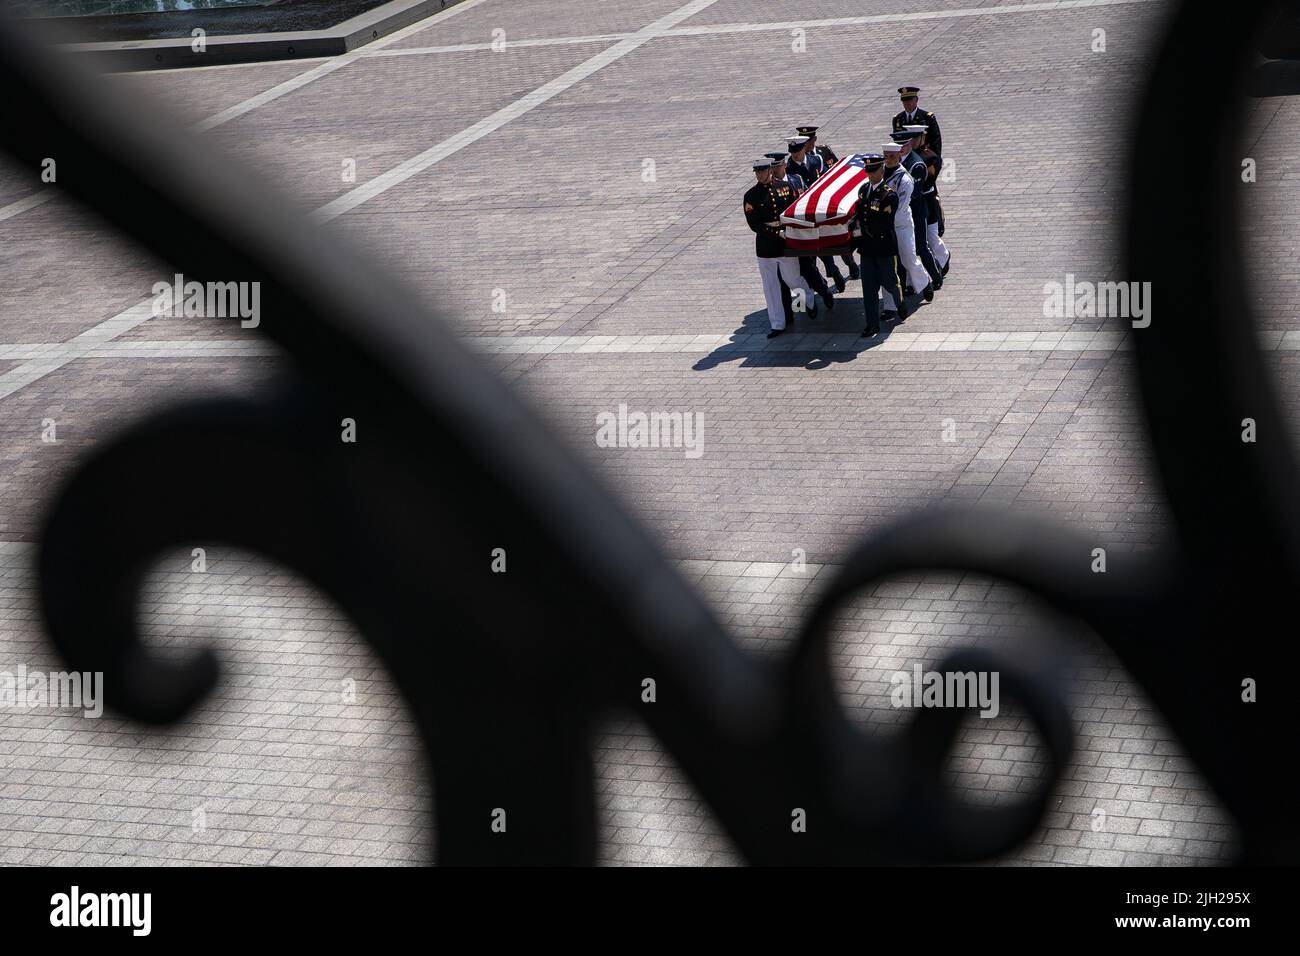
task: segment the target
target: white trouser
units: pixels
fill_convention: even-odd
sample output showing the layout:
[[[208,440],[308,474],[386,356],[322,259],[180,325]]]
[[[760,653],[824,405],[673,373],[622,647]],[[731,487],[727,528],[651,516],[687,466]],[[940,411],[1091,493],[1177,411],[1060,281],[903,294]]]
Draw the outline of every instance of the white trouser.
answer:
[[[950,257],[950,253],[942,239],[939,235],[937,222],[929,222],[927,228],[928,240],[933,258],[940,269],[947,265]]]
[[[919,292],[925,289],[931,280],[917,253],[914,223],[909,211],[904,218],[901,208],[895,219],[895,229],[898,247],[899,261],[914,291]]]
[[[783,299],[780,287],[781,279],[790,289],[793,295],[797,289],[803,290],[803,302],[802,309],[796,297],[793,305],[796,311],[802,311],[812,307],[814,293],[800,273],[798,259],[794,257],[766,258],[756,256],[770,324],[774,330],[783,330],[785,326]]]

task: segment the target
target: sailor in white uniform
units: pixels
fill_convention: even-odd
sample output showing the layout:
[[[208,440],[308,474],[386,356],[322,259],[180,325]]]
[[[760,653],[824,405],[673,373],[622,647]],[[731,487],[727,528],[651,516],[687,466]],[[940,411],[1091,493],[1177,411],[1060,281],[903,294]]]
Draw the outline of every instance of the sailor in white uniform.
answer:
[[[915,226],[911,210],[911,196],[916,183],[901,163],[903,148],[897,141],[882,145],[882,151],[885,157],[884,180],[898,195],[900,200],[895,218],[895,228],[898,244],[899,262],[912,289],[923,294],[927,302],[933,300],[933,291],[930,287],[930,277],[917,253],[915,241]]]

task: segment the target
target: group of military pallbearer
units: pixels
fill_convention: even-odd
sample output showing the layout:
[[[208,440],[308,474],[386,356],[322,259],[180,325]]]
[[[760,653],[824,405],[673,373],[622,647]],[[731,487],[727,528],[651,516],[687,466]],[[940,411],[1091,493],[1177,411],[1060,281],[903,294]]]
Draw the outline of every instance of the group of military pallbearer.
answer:
[[[898,90],[903,109],[893,117],[890,139],[879,151],[860,154],[867,177],[859,189],[852,226],[850,251],[840,257],[849,269],[848,281],[861,280],[866,321],[862,336],[881,335],[883,321],[904,321],[922,301],[932,301],[952,263],[944,239],[944,216],[936,185],[942,166],[942,141],[936,114],[919,108],[919,86],[902,86]],[[796,312],[804,311],[813,320],[818,314],[817,296],[832,310],[835,292],[843,292],[847,281],[832,255],[820,255],[827,277],[818,270],[814,256],[788,254],[781,213],[839,160],[828,147],[817,145],[817,126],[800,126],[788,145],[789,152],[770,153],[752,166],[757,182],[743,197],[747,222],[756,236],[756,253],[770,324],[769,339],[792,327]]]

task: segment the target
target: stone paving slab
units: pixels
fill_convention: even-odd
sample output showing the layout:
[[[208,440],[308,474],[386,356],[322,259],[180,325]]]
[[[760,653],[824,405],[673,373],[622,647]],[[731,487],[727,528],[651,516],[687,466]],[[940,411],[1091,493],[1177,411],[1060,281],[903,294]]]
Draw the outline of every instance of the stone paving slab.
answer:
[[[310,69],[323,60],[294,60],[288,61],[227,65],[168,71],[148,71],[108,74],[106,81],[133,96],[144,96],[162,100],[181,122],[194,125]]]
[[[199,122],[310,69],[316,61],[298,61],[286,63],[268,63],[249,66],[222,66],[172,71],[166,75],[152,71],[106,75],[104,82],[122,89],[130,96],[148,97],[141,102],[156,102],[160,117],[179,126],[187,126]],[[45,188],[36,177],[0,158],[0,209],[21,197],[32,196]]]
[[[43,343],[65,341],[148,298],[152,284],[173,271],[133,245],[103,231],[101,222],[82,209],[56,201],[0,224],[0,271],[5,277],[4,295],[0,300],[0,336],[7,342]]]
[[[20,167],[7,157],[0,157],[0,208],[34,194],[38,185],[27,170]]]
[[[1029,352],[868,353],[824,366],[810,381],[807,356],[757,355],[702,371],[687,355],[657,352],[607,356],[597,365],[580,354],[494,355],[505,376],[530,395],[559,434],[614,484],[674,554],[703,558],[780,559],[798,546],[819,562],[843,552],[857,535],[925,503],[977,499],[1046,508],[1099,536],[1099,546],[1127,549],[1151,546],[1162,531],[1160,512],[1150,500],[1150,467],[1142,448],[1137,402],[1127,358],[1112,354]],[[597,414],[617,411],[621,404],[631,410],[687,412],[702,417],[703,453],[692,461],[683,448],[598,448],[595,443]],[[707,502],[707,509],[690,508],[691,501]],[[738,398],[719,402],[719,392]]]
[[[1242,157],[1253,161],[1255,182],[1241,184],[1242,213],[1240,238],[1245,260],[1245,275],[1249,285],[1246,293],[1266,342],[1281,332],[1286,338],[1282,348],[1295,341],[1294,333],[1300,314],[1300,239],[1296,231],[1296,185],[1300,178],[1300,168],[1294,146],[1300,136],[1300,114],[1293,97],[1257,100],[1251,109],[1242,138]]]
[[[780,530],[780,552],[803,545],[811,556],[841,545],[850,531],[878,523],[913,503],[1007,492],[993,481],[1013,452],[1020,464],[1033,458],[1023,438],[1046,409],[1059,416],[1093,408],[1083,446],[1060,452],[1085,456],[1097,440],[1137,449],[1136,402],[1123,365],[1108,366],[1084,353],[1027,352],[939,353],[885,352],[842,356],[831,379],[807,382],[814,357],[792,353],[755,354],[707,368],[705,350],[684,351],[612,353],[589,359],[591,352],[503,353],[489,357],[534,400],[557,433],[621,490],[676,555],[762,557]],[[7,504],[0,534],[30,536],[42,496],[83,452],[165,401],[206,394],[253,394],[278,366],[274,359],[248,357],[233,369],[219,358],[82,359],[7,398],[3,420],[5,456],[0,461],[0,495]],[[622,403],[634,410],[680,410],[704,417],[703,454],[691,461],[681,449],[600,449],[594,444],[596,415]],[[1126,503],[1135,503],[1145,467],[1140,458],[1119,463],[1138,470],[1136,479],[1098,455],[1072,484],[1068,470],[1054,480],[1061,500],[1085,501],[1100,478],[1132,492],[1113,505],[1117,513],[1095,527],[1117,533],[1113,545],[1149,543],[1156,530],[1141,513],[1130,523],[1122,519]],[[57,422],[57,444],[40,441],[46,418]],[[714,503],[704,512],[688,506],[693,498]],[[942,440],[946,421],[953,421],[952,441]]]
[[[868,338],[857,332],[857,320],[848,309],[848,315],[834,314],[806,328],[831,331],[800,331],[802,324],[786,336],[771,340],[759,330],[744,329],[733,335],[684,334],[608,336],[595,335],[493,336],[463,337],[462,342],[472,350],[488,354],[605,354],[669,352],[703,356],[697,365],[701,371],[726,361],[740,361],[750,356],[798,354],[809,364],[817,362],[817,356],[832,355],[839,361],[877,351],[1023,351],[1107,353],[1134,349],[1133,337],[1121,332],[1083,328],[1079,334],[1039,331],[992,333],[905,332],[897,325]],[[180,358],[218,355],[235,357],[279,354],[270,339],[241,328],[240,339],[216,336],[188,339],[123,337],[92,345],[72,341],[65,343],[0,343],[0,359],[24,360],[62,356],[70,358]],[[1264,333],[1263,351],[1300,351],[1300,333]],[[159,317],[151,328],[155,331],[165,328],[167,319]],[[236,331],[234,320],[223,320],[229,331]]]
[[[124,427],[169,403],[212,396],[253,395],[266,384],[279,364],[272,358],[245,358],[236,365],[218,359],[193,358],[182,360],[137,360],[127,364],[114,360],[85,360],[55,372],[3,400],[0,425],[0,539],[32,539],[49,495],[80,458],[101,442],[109,440]],[[54,423],[53,442],[44,441],[46,421]]]
[[[455,134],[609,46],[599,43],[519,51],[500,56],[482,53],[440,54],[436,62],[410,58],[362,58],[344,70],[323,78],[297,92],[251,112],[211,132],[219,147],[264,174],[311,209],[374,177],[429,146]],[[342,160],[355,160],[355,182],[343,182]],[[439,194],[429,194],[428,203],[438,203]]]
[[[203,572],[194,572],[188,551],[163,559],[146,585],[140,616],[147,638],[168,654],[207,644],[219,648],[224,677],[221,686],[185,725],[151,733],[107,715],[89,719],[74,712],[0,710],[0,864],[146,865],[176,862],[234,865],[415,864],[431,855],[430,787],[415,731],[381,665],[337,609],[290,573],[245,554],[213,548]],[[1081,643],[1074,648],[1070,678],[1080,748],[1037,835],[1007,862],[1182,865],[1221,862],[1232,849],[1235,835],[1159,721],[1107,652]],[[889,706],[889,674],[930,665],[956,645],[1011,646],[1004,635],[1026,630],[1034,609],[1015,590],[959,576],[933,574],[885,583],[852,604],[838,626],[831,654],[843,704],[868,733],[897,733],[909,714]],[[603,863],[615,864],[733,865],[741,858],[697,793],[635,715],[610,715],[593,740]],[[747,651],[768,656],[785,654],[827,568],[812,563],[800,574],[781,564],[688,561],[680,566]],[[970,721],[953,749],[949,775],[956,799],[983,805],[1013,801],[1042,775],[1045,759],[1031,726],[1010,708],[994,719]],[[0,666],[22,661],[32,671],[57,669],[57,660],[30,630],[36,614],[29,546],[0,545]]]

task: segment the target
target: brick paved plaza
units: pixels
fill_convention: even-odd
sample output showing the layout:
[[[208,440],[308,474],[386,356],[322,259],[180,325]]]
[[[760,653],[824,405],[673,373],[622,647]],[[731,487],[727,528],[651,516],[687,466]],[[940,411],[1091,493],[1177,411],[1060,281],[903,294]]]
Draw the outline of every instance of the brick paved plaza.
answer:
[[[1097,282],[1120,278],[1122,214],[1136,91],[1167,7],[1159,0],[1009,4],[976,0],[604,0],[469,0],[342,58],[121,75],[110,78],[179,128],[200,123],[214,150],[278,186],[418,291],[517,389],[641,519],[749,652],[785,653],[823,579],[854,541],[915,508],[975,500],[1049,512],[1115,552],[1149,547],[1166,526],[1122,323],[1043,317],[1043,285],[1071,274]],[[426,861],[433,838],[427,778],[414,729],[378,659],[331,602],[285,568],[213,545],[198,573],[186,548],[157,566],[142,604],[143,626],[158,645],[215,643],[226,680],[190,721],[165,731],[63,711],[0,709],[0,864],[406,864]],[[9,164],[0,170],[0,669],[58,670],[40,626],[32,558],[44,502],[82,456],[145,412],[185,396],[254,393],[278,374],[275,349],[229,320],[146,318],[151,286],[172,272]],[[889,703],[889,675],[965,644],[1005,642],[1048,628],[1070,642],[1077,751],[1038,834],[1006,863],[1211,865],[1232,855],[1235,833],[1156,712],[1099,641],[1066,631],[1014,588],[986,579],[937,572],[883,582],[839,622],[836,663],[844,705],[882,734],[902,719]],[[851,283],[834,313],[771,341],[740,197],[753,179],[747,164],[809,122],[839,154],[879,147],[906,81],[940,117],[952,181],[943,185],[954,271],[937,298],[881,343],[866,346],[859,286]],[[720,826],[668,754],[633,715],[612,715],[595,740],[604,863],[732,865],[741,861]],[[1261,171],[1250,189],[1252,267],[1269,359],[1295,419],[1300,348],[1294,238],[1300,109],[1287,100],[1252,101],[1241,147]],[[1044,765],[1034,734],[1013,710],[968,724],[950,770],[965,800],[1004,801],[1033,786]],[[619,407],[701,414],[705,451],[598,447],[595,416]]]

